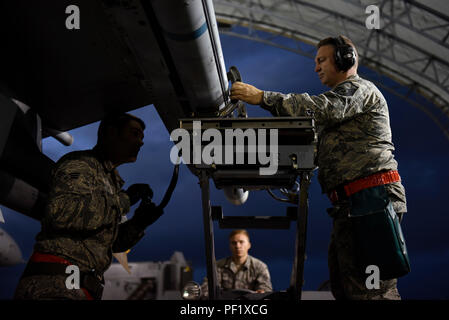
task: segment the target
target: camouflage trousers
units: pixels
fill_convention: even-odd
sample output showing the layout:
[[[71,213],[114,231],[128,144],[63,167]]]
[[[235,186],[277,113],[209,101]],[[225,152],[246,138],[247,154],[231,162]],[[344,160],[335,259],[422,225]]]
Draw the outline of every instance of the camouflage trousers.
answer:
[[[25,277],[20,280],[15,292],[14,299],[23,300],[88,300],[86,295],[82,289],[67,289],[66,284],[66,280],[67,276],[61,275],[35,275],[33,276]]]
[[[357,267],[356,262],[355,250],[350,218],[348,218],[349,208],[349,203],[342,203],[337,206],[328,210],[329,214],[333,219],[333,228],[328,253],[328,264],[330,276],[331,291],[336,300],[400,300],[401,298],[397,289],[397,279],[385,280],[379,280],[379,289],[368,289],[366,283],[367,278],[370,274],[362,275]]]

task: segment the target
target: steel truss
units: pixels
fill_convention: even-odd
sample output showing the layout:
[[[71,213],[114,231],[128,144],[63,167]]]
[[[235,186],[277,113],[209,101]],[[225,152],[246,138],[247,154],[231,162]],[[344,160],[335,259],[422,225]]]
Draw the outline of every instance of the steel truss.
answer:
[[[388,91],[399,96],[424,112],[435,122],[449,141],[449,1],[434,1],[427,4],[423,1],[401,0],[334,0],[330,1],[324,0],[214,0],[216,16],[221,25],[220,32],[224,34],[249,39],[284,49],[313,58],[316,49],[304,45],[304,43],[315,46],[318,41],[329,36],[344,34],[353,40],[357,47],[360,58],[359,64],[375,72],[362,74]],[[377,5],[380,15],[380,29],[368,29],[365,22],[372,12],[364,12],[369,5]],[[386,86],[380,80],[384,75],[409,89],[404,91],[396,85]],[[413,93],[420,95],[431,103],[420,102],[413,97]],[[241,26],[247,28],[235,32],[233,26]],[[291,39],[287,44],[285,38]]]

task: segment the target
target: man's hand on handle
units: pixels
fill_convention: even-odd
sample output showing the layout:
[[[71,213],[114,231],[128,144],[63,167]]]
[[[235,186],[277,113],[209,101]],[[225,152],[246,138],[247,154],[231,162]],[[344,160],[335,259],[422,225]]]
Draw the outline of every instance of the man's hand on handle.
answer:
[[[236,81],[232,86],[231,91],[231,99],[235,99],[243,101],[253,105],[258,105],[262,103],[263,97],[263,91],[251,85],[241,82]]]
[[[132,220],[140,226],[145,228],[152,224],[159,219],[160,216],[164,213],[163,209],[155,204],[149,199],[142,199],[142,201],[138,208],[136,209]]]
[[[150,198],[150,200],[153,196],[153,191],[148,184],[138,183],[139,184],[134,184],[129,187],[125,192],[129,197],[131,206],[138,202],[139,200],[144,199]]]

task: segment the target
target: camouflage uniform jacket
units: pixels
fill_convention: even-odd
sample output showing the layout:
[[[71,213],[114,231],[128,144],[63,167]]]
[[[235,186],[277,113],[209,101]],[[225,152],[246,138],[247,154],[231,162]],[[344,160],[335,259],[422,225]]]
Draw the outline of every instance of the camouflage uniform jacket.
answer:
[[[222,260],[217,261],[217,282],[219,287],[225,289],[247,289],[255,291],[258,290],[263,290],[266,292],[272,291],[272,285],[269,271],[267,265],[260,260],[249,255],[246,261],[239,270],[234,262],[233,262],[231,257],[220,259]],[[202,285],[202,290],[205,296],[207,295],[208,289],[208,284],[206,277]]]
[[[319,135],[316,163],[319,168],[318,179],[321,185],[323,193],[327,193],[344,184],[383,170],[397,170],[397,163],[393,156],[394,147],[392,139],[387,101],[373,83],[361,78],[357,75],[352,75],[333,89],[317,96],[311,96],[307,93],[299,94],[284,94],[276,92],[264,91],[261,107],[269,111],[275,116],[305,116],[310,110],[314,115]],[[405,191],[401,183],[397,182],[386,186],[396,212],[406,212],[406,204]]]
[[[35,251],[59,256],[66,259],[79,267],[80,271],[87,272],[94,269],[101,276],[111,263],[113,252],[123,252],[135,245],[144,236],[144,231],[131,220],[121,223],[122,217],[129,211],[130,205],[129,197],[121,188],[124,183],[117,171],[113,169],[111,162],[103,160],[99,151],[95,148],[91,150],[71,152],[60,159],[53,170],[52,184],[42,223],[42,230],[36,237]]]

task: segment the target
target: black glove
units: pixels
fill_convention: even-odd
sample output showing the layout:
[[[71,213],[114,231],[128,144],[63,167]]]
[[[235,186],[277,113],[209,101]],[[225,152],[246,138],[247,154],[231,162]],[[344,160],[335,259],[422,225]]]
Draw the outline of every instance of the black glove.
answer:
[[[149,185],[147,184],[143,184],[139,183],[141,184],[134,184],[132,185],[125,191],[129,197],[131,206],[138,202],[141,199],[152,198],[153,196],[153,192]]]
[[[155,205],[151,200],[147,199],[143,199],[140,205],[135,211],[134,215],[132,219],[136,224],[145,228],[152,224],[164,213],[163,209]]]

